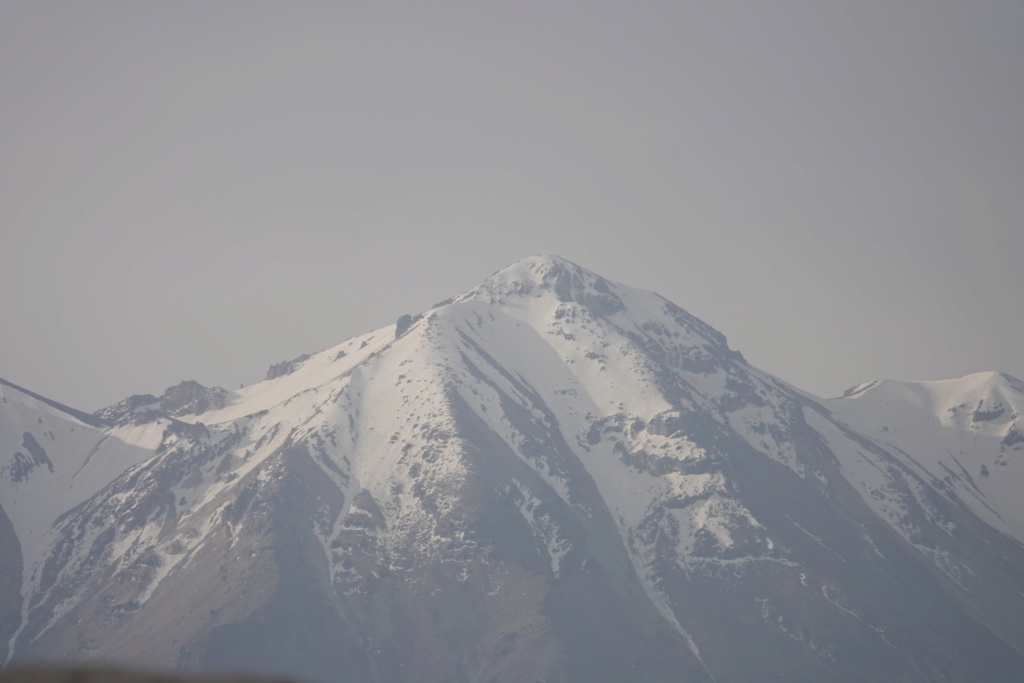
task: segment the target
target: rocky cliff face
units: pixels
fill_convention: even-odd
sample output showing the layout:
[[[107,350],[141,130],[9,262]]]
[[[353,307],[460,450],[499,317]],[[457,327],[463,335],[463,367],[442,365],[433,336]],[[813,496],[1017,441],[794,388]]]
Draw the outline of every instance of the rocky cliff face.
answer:
[[[123,401],[93,424],[6,386],[0,419],[0,523],[0,606],[11,660],[46,657],[116,660],[178,668],[252,669],[319,681],[701,681],[1008,680],[1024,666],[1024,516],[1016,484],[1024,471],[1017,419],[1024,405],[1021,383],[996,373],[944,383],[883,383],[828,401],[806,395],[748,365],[722,335],[659,296],[609,282],[562,259],[538,256],[497,273],[479,287],[393,326],[291,362],[287,372],[233,393],[183,384],[160,399]],[[47,455],[52,471],[24,443],[27,433]]]
[[[221,388],[208,388],[190,379],[167,389],[160,398],[148,394],[134,395],[114,405],[98,411],[95,416],[107,423],[122,424],[132,422],[142,424],[164,418],[186,416],[198,416],[210,410],[216,410],[224,407],[229,393]]]

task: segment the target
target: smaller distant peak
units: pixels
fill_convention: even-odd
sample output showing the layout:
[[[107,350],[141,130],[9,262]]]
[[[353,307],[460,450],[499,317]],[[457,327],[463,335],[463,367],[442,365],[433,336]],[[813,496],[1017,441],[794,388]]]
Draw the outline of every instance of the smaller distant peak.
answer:
[[[956,380],[948,380],[948,382],[960,385],[964,391],[980,394],[985,393],[1001,392],[1020,393],[1024,394],[1024,382],[1006,373],[998,371],[986,371],[971,374]]]
[[[958,378],[924,381],[882,379],[858,385],[848,390],[837,400],[850,399],[890,402],[908,402],[929,407],[935,414],[944,415],[948,412],[955,413],[975,411],[976,421],[987,415],[1009,410],[1015,414],[1024,414],[1024,383],[1005,373],[994,371],[987,371],[969,374]]]
[[[1019,387],[1024,387],[1024,383],[1020,380],[1004,372],[998,371],[983,371],[967,376],[961,379],[968,380],[972,379],[982,383],[1014,386]]]
[[[1008,374],[997,371],[981,371],[957,378],[920,382],[907,382],[907,384],[916,384],[929,385],[937,388],[942,387],[948,390],[958,389],[967,392],[975,392],[1003,388],[1024,391],[1024,383]]]

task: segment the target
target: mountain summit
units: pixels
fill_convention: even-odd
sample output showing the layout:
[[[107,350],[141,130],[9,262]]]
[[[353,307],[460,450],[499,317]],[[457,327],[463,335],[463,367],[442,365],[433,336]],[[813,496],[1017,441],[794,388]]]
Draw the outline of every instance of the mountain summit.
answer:
[[[159,397],[135,396],[89,418],[5,383],[0,411],[0,651],[11,661],[44,658],[96,659],[180,668],[249,669],[327,681],[1007,681],[1024,669],[1024,424],[1024,384],[998,373],[934,383],[877,382],[828,401],[809,396],[747,364],[720,333],[656,294],[614,283],[558,257],[533,257],[502,270],[464,294],[329,349],[272,366],[266,381],[232,392],[185,382]]]

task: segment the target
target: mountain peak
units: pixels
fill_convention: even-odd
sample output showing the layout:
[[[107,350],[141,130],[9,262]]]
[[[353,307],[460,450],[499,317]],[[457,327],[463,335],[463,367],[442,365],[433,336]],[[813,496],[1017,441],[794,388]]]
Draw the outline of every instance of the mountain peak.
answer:
[[[497,272],[501,272],[516,269],[526,269],[541,270],[548,269],[552,267],[560,267],[573,269],[581,271],[587,270],[574,262],[561,256],[554,254],[534,254],[512,263]]]
[[[492,275],[479,286],[459,299],[485,298],[491,301],[498,301],[515,297],[553,295],[560,303],[573,302],[584,305],[597,315],[606,316],[626,309],[617,287],[600,276],[562,257],[551,255],[537,255],[524,259],[505,268]]]
[[[157,396],[138,395],[102,412],[105,427],[90,428],[4,385],[0,405],[0,575],[0,639],[0,662],[63,657],[173,662],[188,668],[242,667],[324,683],[347,679],[384,683],[453,680],[665,681],[849,680],[849,673],[889,680],[1003,681],[1023,670],[1024,540],[1024,395],[1017,380],[991,372],[943,382],[879,382],[825,403],[743,363],[722,335],[657,294],[612,282],[557,256],[534,256],[505,268],[465,294],[327,349],[273,365],[264,381],[230,392],[187,381]]]
[[[488,287],[506,288],[510,285],[518,284],[520,289],[524,287],[543,287],[559,280],[574,279],[583,282],[587,280],[601,279],[597,275],[564,258],[553,255],[534,255],[507,266],[487,278],[481,286]]]

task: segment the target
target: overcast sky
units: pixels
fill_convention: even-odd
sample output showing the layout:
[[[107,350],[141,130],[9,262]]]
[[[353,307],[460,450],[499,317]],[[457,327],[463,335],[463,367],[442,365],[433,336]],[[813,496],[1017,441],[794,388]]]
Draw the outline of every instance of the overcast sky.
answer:
[[[557,2],[139,2],[0,0],[0,377],[81,409],[93,410],[134,393],[156,393],[186,378],[230,388],[260,380],[271,363],[330,346],[474,286],[491,273],[530,254],[556,253],[613,280],[659,292],[723,332],[750,362],[806,390],[828,397],[872,378],[940,379],[994,368],[1024,378],[1024,2],[988,0]]]

